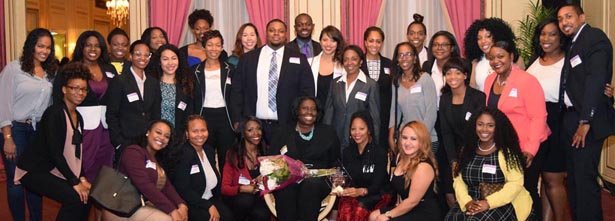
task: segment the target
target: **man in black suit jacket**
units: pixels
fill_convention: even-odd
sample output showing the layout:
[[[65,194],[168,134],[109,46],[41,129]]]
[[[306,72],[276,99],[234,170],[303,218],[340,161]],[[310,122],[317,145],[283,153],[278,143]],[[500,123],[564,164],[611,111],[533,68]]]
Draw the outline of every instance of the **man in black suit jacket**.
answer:
[[[322,49],[320,44],[316,41],[312,40],[312,36],[314,25],[310,14],[302,13],[296,16],[294,25],[296,38],[286,45],[302,53],[308,58],[313,57],[321,53]]]
[[[292,123],[291,104],[298,96],[315,96],[314,79],[306,58],[297,51],[284,45],[286,41],[286,24],[277,18],[267,23],[267,45],[251,51],[243,55],[238,64],[235,75],[232,80],[231,98],[231,117],[236,125],[248,116],[255,116],[263,121],[263,129],[266,140],[270,141],[272,127],[280,124],[284,125]],[[271,65],[275,59],[275,68]]]
[[[561,31],[570,38],[570,47],[567,51],[560,86],[560,101],[563,111],[562,144],[566,144],[568,153],[567,165],[568,171],[568,186],[570,193],[570,201],[574,220],[602,220],[601,198],[600,187],[597,181],[599,160],[604,139],[615,132],[615,112],[612,101],[603,92],[603,85],[611,82],[612,72],[612,45],[603,31],[592,27],[585,23],[585,15],[581,7],[577,5],[567,4],[558,9],[557,15]]]

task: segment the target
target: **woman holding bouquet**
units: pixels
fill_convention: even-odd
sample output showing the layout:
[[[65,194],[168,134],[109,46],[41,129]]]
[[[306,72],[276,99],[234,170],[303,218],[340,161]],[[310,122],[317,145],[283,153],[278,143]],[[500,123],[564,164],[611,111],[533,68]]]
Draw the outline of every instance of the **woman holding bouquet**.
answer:
[[[234,209],[235,216],[237,221],[251,220],[252,221],[266,221],[270,219],[271,215],[263,199],[257,195],[259,190],[255,180],[260,176],[258,156],[264,155],[265,144],[262,141],[262,130],[260,121],[256,117],[251,117],[240,124],[240,131],[241,131],[239,143],[233,146],[227,153],[226,160],[224,166],[222,182],[222,194],[228,199],[227,204]]]
[[[392,175],[391,181],[391,185],[393,189],[401,199],[394,207],[384,208],[371,213],[369,219],[371,221],[406,220],[441,220],[439,207],[434,189],[437,168],[435,158],[432,152],[430,133],[426,126],[418,121],[412,121],[402,126],[399,141],[399,153],[397,162],[397,166]]]
[[[344,149],[342,156],[342,162],[345,169],[351,178],[350,187],[344,189],[344,191],[340,194],[342,197],[339,202],[339,214],[337,221],[362,221],[367,219],[371,210],[375,209],[380,205],[386,205],[390,200],[390,195],[383,195],[381,190],[387,181],[387,173],[386,169],[387,163],[387,156],[385,150],[381,148],[373,142],[374,128],[369,112],[361,111],[353,114],[351,118],[350,133],[351,138],[350,142],[350,146]]]
[[[340,152],[340,143],[335,131],[332,127],[322,124],[316,124],[320,112],[315,98],[311,97],[300,97],[292,105],[292,113],[296,121],[295,125],[282,126],[274,131],[271,145],[267,152],[270,155],[275,155],[284,154],[294,159],[299,160],[305,164],[309,169],[322,169],[334,167],[339,158]],[[330,190],[323,177],[318,178],[308,178],[297,184],[293,184],[283,189],[274,192],[276,203],[276,209],[279,221],[313,220],[317,220],[322,199],[326,197]]]

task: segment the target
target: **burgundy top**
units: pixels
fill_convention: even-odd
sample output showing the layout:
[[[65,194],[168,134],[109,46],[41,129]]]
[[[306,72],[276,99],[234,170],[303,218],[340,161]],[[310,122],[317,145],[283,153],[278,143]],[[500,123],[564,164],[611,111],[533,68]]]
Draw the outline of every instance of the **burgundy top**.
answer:
[[[102,98],[106,92],[108,87],[108,83],[107,80],[104,79],[100,81],[90,80],[88,82],[90,88],[96,95],[99,100],[102,99]]]
[[[143,148],[137,145],[131,145],[124,150],[121,157],[120,167],[120,171],[128,176],[133,184],[143,195],[145,199],[153,203],[156,208],[166,213],[169,213],[177,208],[178,205],[185,202],[179,195],[168,179],[161,191],[156,186],[158,175],[156,168],[160,164],[154,163],[156,160],[149,156],[145,148]]]

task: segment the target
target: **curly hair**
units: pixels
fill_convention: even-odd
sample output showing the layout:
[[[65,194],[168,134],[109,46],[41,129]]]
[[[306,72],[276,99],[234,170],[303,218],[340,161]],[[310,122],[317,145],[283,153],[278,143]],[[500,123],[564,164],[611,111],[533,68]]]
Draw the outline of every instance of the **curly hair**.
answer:
[[[325,35],[327,36],[337,43],[337,47],[336,47],[334,56],[333,57],[333,61],[342,62],[342,56],[343,58],[342,50],[344,49],[345,45],[345,41],[343,37],[343,35],[339,29],[334,26],[330,25],[326,27],[321,31],[319,39],[322,40],[322,39]]]
[[[201,9],[196,9],[189,15],[188,19],[188,23],[190,28],[193,29],[196,22],[201,19],[206,21],[210,27],[213,26],[214,19],[210,11],[209,10]]]
[[[55,56],[54,41],[53,37],[50,31],[46,29],[42,28],[36,28],[30,32],[27,36],[23,46],[22,53],[19,60],[21,66],[21,70],[34,76],[34,56],[36,45],[39,39],[43,37],[48,37],[51,39],[50,52],[45,61],[41,63],[42,68],[47,72],[47,78],[52,80],[58,67]]]
[[[478,32],[483,29],[488,31],[491,33],[494,43],[498,41],[515,41],[516,38],[514,33],[509,24],[505,21],[499,18],[492,17],[481,20],[475,20],[466,31],[464,39],[464,46],[466,58],[470,61],[481,58],[484,54],[478,45]],[[517,53],[514,60],[516,62],[519,56]]]
[[[255,122],[260,127],[261,131],[261,139],[262,137],[262,124],[260,120],[254,116],[250,116],[239,124],[238,137],[239,135],[239,142],[234,145],[228,150],[226,158],[227,160],[233,167],[241,169],[245,168],[245,163],[242,159],[246,157],[247,150],[246,149],[246,145],[247,139],[246,141],[247,126],[248,122]],[[266,146],[262,138],[261,141],[257,146],[258,155],[256,156],[261,156],[265,154],[265,148]]]
[[[179,56],[179,49],[175,46],[171,44],[166,44],[161,46],[157,52],[153,54],[152,59],[160,61],[162,53],[167,50],[173,51],[177,57],[179,61],[178,69],[176,70],[175,77],[175,81],[182,87],[182,91],[185,95],[189,97],[193,97],[193,85],[191,76],[187,67],[187,66],[183,65],[186,61],[182,60],[181,56]],[[161,62],[156,62],[159,64],[158,67],[155,67],[155,72],[153,75],[156,79],[161,80],[163,73]]]
[[[404,132],[403,131],[407,129],[412,129],[415,133],[417,137],[419,144],[419,149],[413,157],[407,154],[402,150],[399,151],[399,157],[398,166],[402,168],[406,171],[404,175],[405,179],[405,186],[406,188],[410,186],[412,176],[416,170],[417,166],[422,162],[426,162],[434,167],[435,177],[439,176],[438,175],[437,162],[435,159],[435,155],[432,151],[432,144],[431,137],[429,131],[426,126],[422,123],[418,121],[412,121],[408,123],[401,127],[400,131]],[[401,132],[400,139],[404,139]],[[405,164],[399,164],[399,162],[405,162]],[[406,159],[405,161],[402,159]]]
[[[392,61],[392,65],[393,69],[392,71],[393,83],[395,87],[398,87],[402,76],[403,75],[403,71],[400,66],[399,63],[399,57],[398,52],[399,54],[399,48],[404,45],[409,46],[412,52],[413,52],[414,60],[412,67],[412,79],[417,82],[421,74],[420,65],[418,57],[418,50],[411,43],[407,42],[401,42],[396,45],[396,46],[394,50]]]
[[[74,62],[67,63],[66,65],[62,66],[58,72],[58,75],[62,75],[65,80],[60,86],[66,86],[70,80],[77,79],[81,79],[87,81],[90,79],[90,71],[88,67],[83,63],[78,61],[74,61]]]
[[[254,29],[256,36],[257,42],[255,48],[258,48],[262,46],[262,43],[259,34],[258,30],[254,24],[250,23],[244,23],[239,29],[236,35],[236,38],[233,51],[232,52],[233,55],[235,55],[240,58],[244,54],[244,50],[242,42],[242,38],[244,30],[248,27],[252,27]]]
[[[458,176],[462,168],[465,168],[468,164],[475,157],[478,144],[480,140],[477,134],[476,127],[477,119],[484,115],[487,115],[492,117],[495,123],[495,129],[493,138],[498,151],[502,151],[507,164],[507,169],[515,169],[523,172],[525,164],[525,158],[521,151],[518,136],[512,124],[506,115],[496,108],[485,107],[478,113],[472,116],[466,127],[465,132],[466,142],[460,153],[460,161],[459,166],[454,169],[454,177]]]
[[[205,32],[202,37],[202,46],[205,47],[206,43],[211,39],[216,38],[220,38],[222,46],[223,44],[224,46],[224,41],[223,37],[219,31],[217,30],[210,30],[206,32]]]
[[[103,36],[98,32],[93,30],[89,30],[82,33],[78,38],[76,42],[74,51],[72,59],[74,61],[83,61],[84,57],[84,50],[86,47],[88,37],[94,37],[97,39],[101,53],[99,57],[97,62],[100,64],[108,64],[110,60],[107,45]]]
[[[543,29],[549,24],[554,24],[557,30],[560,46],[560,50],[565,51],[566,45],[566,38],[562,31],[559,29],[558,24],[558,20],[555,18],[548,18],[538,24],[534,32],[534,34],[532,40],[532,46],[534,50],[533,56],[531,60],[533,61],[539,57],[543,57],[545,53],[540,44],[540,36]]]
[[[152,34],[154,30],[158,30],[162,33],[167,44],[169,44],[170,43],[168,37],[168,36],[165,30],[159,27],[150,27],[146,29],[145,29],[142,34],[140,40],[147,44],[148,48],[149,46],[150,48],[151,53],[152,52],[156,51],[154,49],[150,47],[151,42],[151,40]]]

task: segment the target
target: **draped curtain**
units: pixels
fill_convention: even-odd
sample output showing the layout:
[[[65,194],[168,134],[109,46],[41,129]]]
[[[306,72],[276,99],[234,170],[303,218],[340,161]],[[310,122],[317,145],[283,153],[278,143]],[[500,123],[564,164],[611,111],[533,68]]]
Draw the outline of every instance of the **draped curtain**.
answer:
[[[180,44],[180,38],[181,38],[184,25],[187,21],[188,10],[191,4],[191,0],[178,0],[174,1],[162,0],[150,0],[150,26],[156,26],[160,27],[166,31],[169,39],[169,43],[176,45]]]
[[[341,0],[341,30],[348,44],[355,44],[363,48],[363,31],[369,27],[377,25],[378,20],[384,0]]]
[[[481,0],[443,0],[451,22],[453,30],[458,42],[462,42],[465,36],[465,32],[475,19],[480,19],[481,15]],[[463,47],[460,47],[461,51],[461,54],[464,54]]]
[[[266,25],[270,20],[275,19],[285,20],[284,12],[284,0],[245,0],[250,22],[252,22],[256,26],[259,31],[260,37],[263,43],[267,42],[266,41]],[[286,32],[290,32],[293,28],[289,27]]]

